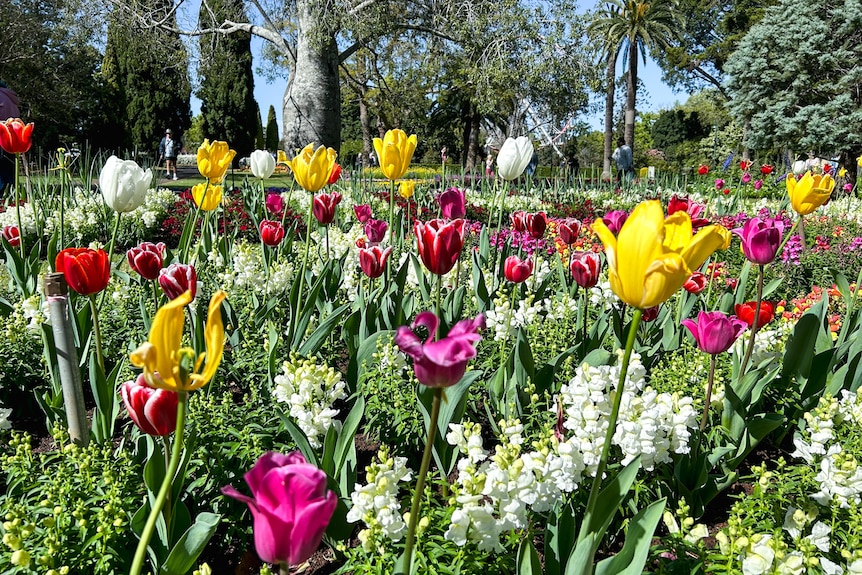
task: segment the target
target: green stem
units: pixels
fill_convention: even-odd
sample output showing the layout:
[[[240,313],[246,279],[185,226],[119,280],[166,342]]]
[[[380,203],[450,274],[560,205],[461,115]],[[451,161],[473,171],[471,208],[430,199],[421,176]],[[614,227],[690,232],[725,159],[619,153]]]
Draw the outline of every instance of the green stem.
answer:
[[[150,284],[151,284],[154,304],[154,308],[153,315],[157,312],[159,308],[159,300],[158,295],[157,280],[150,280]]]
[[[24,233],[21,217],[20,206],[19,173],[19,163],[20,153],[15,153],[15,180],[14,184],[15,190],[16,212],[19,236],[19,249],[22,260],[25,258]]]
[[[64,171],[61,171],[60,200],[59,210],[60,218],[60,243],[58,247],[60,251],[65,248],[64,233],[64,215],[65,193],[65,183],[66,179],[64,176]]]
[[[285,562],[279,564],[279,575],[290,575],[290,570],[289,565]]]
[[[188,263],[188,250],[191,245],[201,210],[200,207],[204,202],[210,186],[209,180],[207,179],[205,188],[200,202],[196,204],[189,235],[181,251],[182,256],[180,261],[183,263]]]
[[[98,364],[101,369],[103,374],[105,373],[105,367],[104,363],[101,338],[100,327],[98,316],[98,308],[95,294],[90,294],[89,299],[93,324],[93,332],[96,349],[96,356]]]
[[[712,353],[711,357],[710,368],[709,373],[704,408],[700,425],[700,431],[703,432],[708,421],[708,415],[711,399],[712,391],[714,383],[714,378],[716,363],[716,355]]]
[[[395,184],[395,180],[390,180],[390,193],[388,226],[390,242],[394,247],[395,243],[393,240],[395,232],[394,225],[394,204]],[[387,284],[389,281],[391,269],[391,262],[392,258],[388,258],[385,271],[385,278]]]
[[[443,275],[437,276],[436,289],[436,313],[438,318],[441,318],[441,313],[442,307],[441,303],[442,297],[442,289]]]
[[[164,507],[164,516],[166,520],[168,539],[171,540],[172,518],[173,518],[172,509],[172,494],[170,489],[167,495]],[[165,461],[165,469],[170,468],[170,461],[172,452],[169,437],[167,435],[162,436],[163,444],[163,454]]]
[[[764,277],[764,265],[760,263],[757,288],[756,308],[751,329],[751,333],[748,346],[745,351],[744,357],[740,366],[738,377],[741,379],[744,374],[745,370],[750,359],[755,340],[757,330],[760,326],[758,325],[763,291]]]
[[[301,267],[299,287],[297,300],[293,303],[296,310],[292,310],[292,317],[290,325],[290,330],[289,345],[293,346],[293,340],[296,334],[296,328],[300,315],[300,309],[303,295],[307,265],[310,255],[311,230],[313,214],[312,209],[314,205],[310,204],[307,217],[305,239],[306,243],[305,248],[305,253]],[[311,201],[313,202],[313,196]]]
[[[430,421],[426,443],[414,493],[412,500],[407,534],[405,543],[404,560],[405,573],[410,573],[411,569],[413,551],[415,540],[415,534],[418,523],[420,502],[424,489],[425,480],[429,467],[437,429],[437,423],[440,410],[441,400],[444,391],[443,387],[436,387],[434,391]]]
[[[141,536],[130,571],[130,575],[140,575],[142,570],[150,540],[155,530],[157,520],[171,490],[174,476],[178,469],[183,448],[183,438],[188,400],[188,392],[183,390],[178,392],[177,424],[171,458],[160,489],[149,515]]]
[[[111,238],[108,247],[107,252],[109,260],[109,269],[112,267],[114,247],[118,233],[122,213],[117,211]],[[104,304],[105,299],[107,295],[107,290],[103,290],[99,302],[99,308],[101,308]]]
[[[600,491],[604,473],[607,467],[611,444],[620,410],[627,372],[638,329],[642,318],[643,310],[635,308],[633,315],[622,361],[618,385],[614,395],[614,400],[600,458],[592,485],[584,516],[584,522],[589,521],[596,510],[595,508]],[[587,534],[587,530],[582,526],[579,536],[579,541]],[[593,564],[595,548],[587,559],[589,565]]]

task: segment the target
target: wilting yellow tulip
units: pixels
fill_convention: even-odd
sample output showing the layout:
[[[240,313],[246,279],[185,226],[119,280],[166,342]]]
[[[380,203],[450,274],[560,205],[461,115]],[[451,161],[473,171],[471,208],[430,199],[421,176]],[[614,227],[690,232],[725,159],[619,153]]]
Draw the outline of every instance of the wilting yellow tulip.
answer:
[[[204,183],[193,186],[191,192],[195,203],[202,211],[211,211],[216,209],[222,201],[223,189],[221,185]]]
[[[307,145],[299,154],[287,163],[290,167],[296,181],[301,187],[310,192],[315,193],[326,185],[334,167],[337,155],[334,149],[321,146],[314,150],[313,143]]]
[[[222,141],[214,141],[211,143],[206,138],[199,148],[197,154],[197,163],[200,174],[211,182],[218,183],[222,181],[233,159],[236,154],[235,150],[230,149],[227,143]]]
[[[158,310],[152,323],[147,341],[130,354],[131,364],[144,369],[143,375],[149,385],[156,388],[174,391],[190,391],[201,388],[209,382],[215,374],[223,356],[224,346],[224,331],[221,315],[220,307],[227,294],[220,290],[214,293],[210,301],[204,334],[207,352],[196,355],[193,349],[186,347],[180,348],[185,320],[184,308],[192,299],[191,291],[187,291]],[[201,369],[205,360],[205,368]]]
[[[400,183],[399,188],[399,194],[402,198],[407,199],[411,198],[414,195],[416,182],[413,180],[405,180]]]
[[[792,207],[800,216],[809,215],[829,199],[835,183],[829,174],[812,175],[811,171],[807,171],[798,182],[792,174],[786,178],[786,184]]]
[[[386,177],[391,180],[402,178],[406,172],[408,168],[417,145],[417,138],[415,134],[408,137],[404,131],[399,129],[394,129],[386,132],[384,139],[374,138],[373,142],[381,169]]]
[[[641,202],[632,212],[616,238],[600,218],[595,220],[592,227],[604,245],[609,268],[609,279],[612,290],[624,302],[636,308],[643,309],[655,306],[669,299],[683,284],[688,277],[717,249],[725,249],[730,245],[731,233],[719,225],[709,225],[693,236],[690,216],[685,211],[678,211],[665,218],[661,204],[655,200]]]

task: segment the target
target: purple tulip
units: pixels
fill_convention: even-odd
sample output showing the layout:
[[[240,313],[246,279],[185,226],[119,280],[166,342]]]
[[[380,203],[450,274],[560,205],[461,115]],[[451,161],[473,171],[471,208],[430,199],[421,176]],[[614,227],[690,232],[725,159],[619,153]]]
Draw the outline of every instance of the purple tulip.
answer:
[[[721,178],[717,178],[715,181],[715,187],[717,190],[721,190],[724,186],[725,185],[725,181]]]
[[[747,221],[743,227],[732,231],[742,239],[742,247],[745,257],[753,263],[763,265],[772,262],[781,243],[785,224],[779,219],[753,217]]]
[[[602,219],[605,224],[614,235],[618,234],[623,225],[627,219],[629,214],[623,210],[614,210],[605,214]]]
[[[749,172],[745,172],[742,177],[741,179],[742,183],[747,184],[751,182],[752,178],[751,174]]]
[[[254,520],[254,536],[257,553],[264,562],[291,565],[298,565],[304,562],[316,551],[337,504],[337,498],[334,492],[327,490],[327,476],[323,471],[308,463],[300,453],[296,452],[286,455],[269,451],[262,456],[244,477],[252,492],[252,497],[245,496],[231,486],[224,486],[221,493],[248,504]]]
[[[438,200],[443,217],[447,219],[456,219],[463,218],[466,214],[466,200],[464,192],[454,187],[446,190],[439,196]]]
[[[754,188],[755,190],[759,190],[762,188],[763,184],[764,183],[762,179],[756,179],[754,183]]]
[[[426,311],[417,316],[410,328],[403,326],[399,327],[394,341],[401,350],[414,359],[414,372],[419,382],[427,387],[449,387],[459,382],[465,373],[468,361],[476,356],[475,343],[482,339],[478,332],[485,327],[484,314],[479,314],[474,320],[463,320],[456,323],[445,338],[435,341],[434,340],[440,322],[434,313]],[[428,336],[424,344],[413,331],[420,326],[427,328]]]
[[[368,242],[373,245],[382,242],[388,229],[387,221],[371,219],[365,223],[364,229]]]
[[[720,311],[708,312],[699,311],[697,321],[686,319],[681,322],[692,334],[700,350],[710,354],[717,354],[727,351],[748,326],[746,322],[734,316],[728,316]]]

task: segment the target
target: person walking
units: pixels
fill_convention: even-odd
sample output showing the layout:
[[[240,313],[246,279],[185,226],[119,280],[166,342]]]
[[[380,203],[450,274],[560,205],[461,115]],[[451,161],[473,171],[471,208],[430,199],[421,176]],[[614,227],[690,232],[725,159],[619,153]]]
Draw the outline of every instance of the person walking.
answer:
[[[160,164],[163,158],[165,162],[166,176],[169,179],[178,180],[176,165],[177,157],[180,151],[181,145],[180,141],[173,138],[172,131],[169,127],[159,145]]]
[[[18,107],[19,101],[18,97],[14,91],[8,87],[5,82],[0,81],[0,122],[5,122],[7,119],[20,117],[20,112]],[[14,160],[14,155],[7,153],[0,148],[0,195],[4,191],[7,185],[10,186],[14,184],[15,175],[14,172],[15,165]]]
[[[632,149],[625,142],[622,137],[617,142],[618,146],[614,151],[611,158],[615,163],[617,167],[617,182],[620,187],[629,182],[633,179],[634,174]]]

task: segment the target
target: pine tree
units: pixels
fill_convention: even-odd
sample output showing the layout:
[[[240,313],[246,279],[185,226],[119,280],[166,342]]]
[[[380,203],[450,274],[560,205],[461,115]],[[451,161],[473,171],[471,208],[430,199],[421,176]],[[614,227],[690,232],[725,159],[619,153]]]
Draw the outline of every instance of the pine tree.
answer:
[[[274,106],[270,105],[268,113],[268,116],[266,128],[266,148],[270,151],[277,151],[280,147],[280,140],[278,130],[278,126]]]
[[[256,102],[256,108],[257,129],[255,137],[255,149],[261,150],[265,149],[265,138],[260,110],[259,106]]]
[[[201,63],[199,69],[201,84],[198,95],[201,100],[201,109],[205,137],[225,141],[237,152],[237,159],[248,156],[254,148],[259,112],[253,95],[254,85],[249,33],[237,33],[228,35],[216,34],[200,37]],[[201,27],[216,26],[224,20],[242,20],[246,18],[242,0],[211,0],[202,6],[199,17]]]

